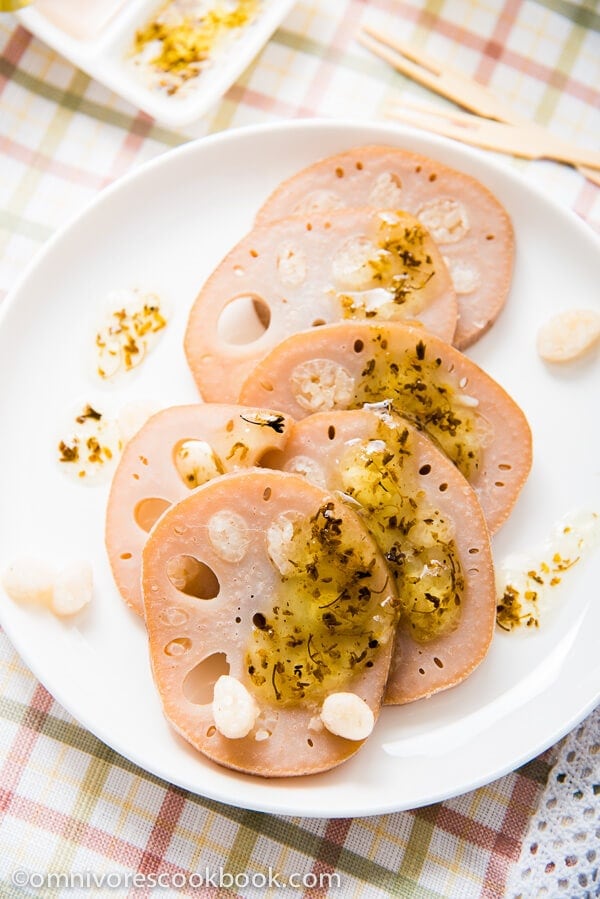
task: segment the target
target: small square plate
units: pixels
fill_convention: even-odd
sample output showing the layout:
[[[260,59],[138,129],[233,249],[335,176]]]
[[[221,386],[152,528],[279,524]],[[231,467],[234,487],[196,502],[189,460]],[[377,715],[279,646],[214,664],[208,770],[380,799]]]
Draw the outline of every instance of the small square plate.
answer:
[[[40,0],[39,6],[33,6],[16,14],[23,26],[82,70],[154,118],[169,126],[177,127],[189,124],[200,118],[230,87],[258,53],[294,5],[296,0],[262,0],[257,16],[199,76],[187,82],[184,89],[172,95],[146,84],[142,69],[135,66],[130,55],[136,31],[146,25],[163,5],[159,0],[115,0],[102,4],[96,0],[99,12],[86,11],[85,18],[76,8],[77,4],[71,0],[64,0],[60,6]]]

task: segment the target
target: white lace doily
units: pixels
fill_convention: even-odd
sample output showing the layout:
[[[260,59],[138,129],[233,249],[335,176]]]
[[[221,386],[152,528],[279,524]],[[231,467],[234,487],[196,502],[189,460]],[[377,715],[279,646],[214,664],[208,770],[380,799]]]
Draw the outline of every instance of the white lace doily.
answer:
[[[522,847],[521,856],[510,875],[506,895],[512,899],[537,899],[543,897],[574,899],[589,899],[600,896],[600,706],[586,721],[572,732],[559,747],[557,759],[549,775],[548,781]]]

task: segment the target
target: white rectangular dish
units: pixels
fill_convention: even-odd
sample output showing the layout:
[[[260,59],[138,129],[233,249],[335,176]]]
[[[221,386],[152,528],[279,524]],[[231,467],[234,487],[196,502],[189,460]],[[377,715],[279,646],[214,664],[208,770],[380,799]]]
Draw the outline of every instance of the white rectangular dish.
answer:
[[[239,29],[220,48],[210,52],[210,64],[196,77],[192,78],[174,94],[153,86],[141,66],[135,66],[131,53],[137,31],[145,27],[167,3],[156,0],[95,0],[83,6],[75,0],[40,0],[36,4],[16,14],[23,26],[82,70],[154,118],[169,126],[183,126],[199,119],[231,86],[261,49],[293,6],[296,0],[260,0],[258,11],[253,19]],[[233,10],[236,4],[223,0],[219,4],[211,1],[197,3],[208,10],[218,6]]]

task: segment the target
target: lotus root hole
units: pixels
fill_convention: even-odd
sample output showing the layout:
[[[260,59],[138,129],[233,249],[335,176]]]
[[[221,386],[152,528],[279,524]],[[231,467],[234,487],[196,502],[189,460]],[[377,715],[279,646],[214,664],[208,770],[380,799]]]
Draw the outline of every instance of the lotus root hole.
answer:
[[[442,667],[443,669],[444,665],[442,661],[437,657],[434,657],[433,660],[436,666],[441,669]]]
[[[168,562],[166,568],[167,577],[175,589],[189,596],[204,600],[213,599],[218,595],[220,588],[219,582],[213,570],[203,562],[190,555],[178,555],[171,558]]]
[[[159,619],[162,624],[171,627],[181,627],[187,622],[189,618],[188,614],[185,610],[174,607],[165,607],[159,614]]]
[[[330,425],[328,428],[328,436],[329,440],[333,440],[335,437],[336,431],[334,426]]]
[[[192,438],[180,439],[174,446],[172,453],[172,460],[176,470],[184,485],[190,489],[196,488],[223,473],[223,466],[209,442]],[[226,428],[229,433],[235,425],[232,421],[229,428],[229,421]]]
[[[136,506],[134,512],[134,519],[137,525],[145,532],[149,532],[161,515],[171,506],[170,502],[162,498],[154,497],[142,499]]]
[[[120,559],[125,560],[130,560],[132,557],[132,553],[128,552],[127,552],[120,554]]]
[[[425,464],[419,468],[419,474],[423,476],[424,476],[428,475],[431,471],[431,465],[429,464]]]
[[[511,470],[512,466],[510,464],[506,463],[500,463],[498,466],[499,470],[506,471]]]
[[[207,705],[212,702],[215,682],[222,676],[229,674],[230,667],[225,653],[217,652],[206,657],[190,670],[183,681],[182,690],[185,697],[189,702],[199,705]]]
[[[270,500],[270,499],[272,495],[272,491],[271,487],[268,486],[264,489],[263,494],[263,500],[267,501]]]
[[[496,487],[501,488],[505,486],[504,482],[500,481],[496,481],[495,484]]]
[[[363,351],[364,347],[364,343],[361,339],[357,339],[356,341],[355,339],[353,346],[354,352],[359,353]]]
[[[400,176],[395,172],[385,172],[380,175],[378,179],[379,185],[382,186],[385,184],[390,185],[398,190],[402,189],[402,180]]]
[[[374,276],[373,261],[378,258],[379,246],[371,237],[364,234],[357,234],[348,238],[344,242],[335,252],[332,259],[332,274],[336,287],[343,290],[363,290],[369,287],[377,286]]]
[[[253,343],[262,337],[268,329],[271,321],[271,309],[265,300],[256,294],[244,294],[233,298],[229,301],[220,314],[217,324],[217,336],[224,343],[235,345],[245,345]]]
[[[393,172],[381,172],[374,180],[368,198],[369,206],[382,210],[391,210],[403,208],[402,189],[402,181],[398,174]]]
[[[315,319],[312,323],[312,327],[318,327],[322,326],[326,324],[325,320],[321,318],[317,318],[319,319]]]
[[[266,469],[277,470],[281,469],[281,463],[283,456],[283,451],[275,448],[268,448],[258,457],[255,463],[257,467],[261,467]]]
[[[172,640],[165,646],[164,651],[166,655],[173,657],[178,657],[183,655],[191,649],[192,643],[190,639],[186,637],[180,637]]]
[[[257,612],[253,616],[252,621],[254,626],[259,630],[265,630],[267,627],[267,622],[265,617],[263,613]]]

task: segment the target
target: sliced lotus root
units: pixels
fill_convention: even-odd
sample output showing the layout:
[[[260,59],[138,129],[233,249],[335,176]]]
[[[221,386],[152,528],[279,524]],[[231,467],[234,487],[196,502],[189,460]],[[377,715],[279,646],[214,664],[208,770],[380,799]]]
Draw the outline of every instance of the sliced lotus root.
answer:
[[[455,331],[457,310],[455,292],[439,250],[422,225],[404,212],[377,212],[365,209],[290,219],[254,229],[223,260],[202,288],[190,313],[184,347],[189,364],[204,400],[234,402],[240,385],[255,364],[282,339],[297,331],[347,319],[387,320],[416,320],[449,342]]]
[[[268,402],[298,419],[319,411],[359,408],[364,404],[390,400],[396,410],[426,432],[456,465],[476,491],[490,529],[493,533],[508,516],[528,475],[531,464],[531,434],[525,415],[503,388],[466,356],[432,335],[424,335],[421,329],[395,323],[376,325],[354,322],[327,326],[315,331],[298,334],[285,340],[258,365],[241,390],[240,401],[255,404]]]
[[[143,614],[140,578],[141,552],[150,531],[159,517],[174,503],[185,497],[189,492],[212,478],[225,472],[260,465],[265,452],[285,445],[291,425],[290,417],[269,410],[217,404],[195,404],[168,408],[151,417],[126,446],[114,476],[107,507],[105,533],[107,550],[114,578],[124,600],[139,614]]]
[[[492,559],[486,523],[476,495],[460,472],[427,436],[383,405],[360,410],[318,413],[295,424],[285,449],[272,453],[268,462],[287,471],[304,474],[308,479],[344,496],[359,511],[385,557],[398,589],[400,615],[394,655],[384,701],[390,704],[407,703],[455,685],[469,675],[485,657],[493,635],[496,601]]]
[[[286,776],[313,773],[333,767],[356,752],[370,732],[378,714],[389,669],[397,614],[396,592],[386,564],[359,516],[344,503],[295,474],[255,469],[222,476],[201,487],[162,516],[150,534],[143,553],[143,590],[153,672],[167,718],[185,739],[220,765],[263,776]],[[240,550],[232,560],[229,536],[223,532],[222,521],[227,520]]]
[[[267,200],[257,215],[256,224],[261,225],[292,215],[302,216],[362,205],[378,209],[402,208],[416,216],[429,231],[447,262],[458,297],[459,314],[454,344],[463,349],[475,342],[493,323],[504,306],[511,284],[514,255],[514,236],[511,221],[506,211],[493,194],[478,180],[424,156],[387,146],[369,146],[352,149],[322,160],[302,170],[280,185]]]

